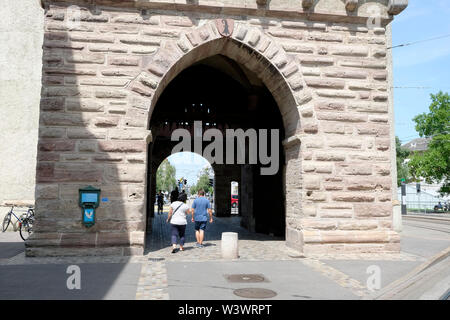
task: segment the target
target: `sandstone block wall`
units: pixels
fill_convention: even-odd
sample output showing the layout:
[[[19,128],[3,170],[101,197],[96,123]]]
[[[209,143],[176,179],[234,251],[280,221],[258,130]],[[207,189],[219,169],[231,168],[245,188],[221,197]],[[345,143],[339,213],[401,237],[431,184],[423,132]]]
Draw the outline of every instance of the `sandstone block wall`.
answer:
[[[314,14],[306,15],[298,3],[274,1],[266,11],[239,8],[240,1],[233,2],[236,8],[218,11],[207,4],[186,6],[190,11],[155,3],[144,12],[129,3],[118,9],[108,2],[94,10],[79,3],[81,9],[80,22],[74,24],[65,4],[49,3],[45,16],[45,33],[43,61],[43,86],[40,113],[36,198],[38,219],[36,233],[27,243],[29,255],[96,253],[132,254],[143,252],[145,228],[147,143],[151,140],[148,123],[157,100],[167,84],[182,70],[197,61],[215,54],[224,54],[249,68],[261,78],[276,100],[283,118],[287,138],[283,144],[285,150],[286,244],[306,253],[399,251],[399,238],[392,228],[392,172],[391,161],[392,135],[389,96],[386,25],[389,21],[387,1],[368,1],[382,10],[383,18],[379,26],[370,29],[367,24],[367,3],[362,4],[353,15],[348,13],[344,1],[322,1],[316,2]],[[109,198],[97,211],[97,224],[88,230],[81,223],[81,212],[78,206],[78,188],[88,184],[101,188],[103,197]],[[234,26],[232,34],[222,35],[217,25],[224,19]]]

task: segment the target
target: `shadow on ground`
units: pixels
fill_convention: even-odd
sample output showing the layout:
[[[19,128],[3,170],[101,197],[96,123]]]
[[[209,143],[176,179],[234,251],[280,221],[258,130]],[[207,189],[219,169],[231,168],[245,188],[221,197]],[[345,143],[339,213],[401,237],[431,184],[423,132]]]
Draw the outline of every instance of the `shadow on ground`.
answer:
[[[240,216],[233,216],[229,217],[213,217],[213,223],[208,223],[205,234],[205,246],[216,246],[216,244],[211,242],[221,241],[221,236],[223,232],[237,232],[239,240],[272,241],[278,241],[284,245],[284,239],[279,237],[275,237],[265,234],[253,233],[240,226]],[[171,246],[171,241],[170,224],[166,222],[167,218],[167,212],[165,212],[161,215],[154,214],[151,232],[148,232],[146,238],[146,248],[144,254],[152,253]],[[188,224],[186,228],[186,250],[193,249],[190,245],[196,243],[194,225],[188,216]]]

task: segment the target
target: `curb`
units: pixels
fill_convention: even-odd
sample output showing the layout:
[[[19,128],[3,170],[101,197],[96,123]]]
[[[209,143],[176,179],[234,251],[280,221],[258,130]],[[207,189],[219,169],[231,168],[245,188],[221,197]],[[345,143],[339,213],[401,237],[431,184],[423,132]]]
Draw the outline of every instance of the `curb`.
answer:
[[[409,220],[409,219],[414,220],[427,220],[434,221],[432,220],[443,221],[450,221],[450,215],[443,216],[441,215],[413,215],[409,214],[411,215],[404,215],[403,214],[402,219]]]
[[[367,299],[380,300],[391,299],[397,294],[407,287],[411,286],[410,280],[417,276],[429,268],[450,256],[450,247],[448,247],[423,263],[401,278],[393,282],[379,292],[374,295],[367,297]],[[441,294],[441,296],[446,293],[445,292]]]
[[[447,300],[450,293],[450,275],[443,280],[438,283],[430,290],[426,292],[420,296],[419,300]]]

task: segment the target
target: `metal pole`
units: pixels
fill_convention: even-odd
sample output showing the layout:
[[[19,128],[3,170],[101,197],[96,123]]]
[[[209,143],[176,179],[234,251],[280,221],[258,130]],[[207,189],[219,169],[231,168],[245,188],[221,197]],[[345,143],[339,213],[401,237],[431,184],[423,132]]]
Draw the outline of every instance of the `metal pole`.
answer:
[[[419,215],[420,213],[421,208],[421,204],[420,197],[421,199],[420,194],[420,193],[418,193],[418,197],[419,207]]]
[[[402,182],[401,189],[401,214],[403,215],[407,215],[406,195],[406,186],[404,182]]]

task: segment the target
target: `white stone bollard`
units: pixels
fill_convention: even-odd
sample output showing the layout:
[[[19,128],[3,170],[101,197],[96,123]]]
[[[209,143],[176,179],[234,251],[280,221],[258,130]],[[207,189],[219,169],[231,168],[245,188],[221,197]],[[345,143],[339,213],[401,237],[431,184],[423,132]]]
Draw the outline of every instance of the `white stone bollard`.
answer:
[[[393,203],[393,227],[394,231],[398,232],[398,233],[402,232],[402,219],[401,206],[399,201],[398,200],[394,200]]]
[[[221,244],[222,258],[227,259],[237,259],[238,257],[238,233],[232,232],[224,232],[222,233]]]

